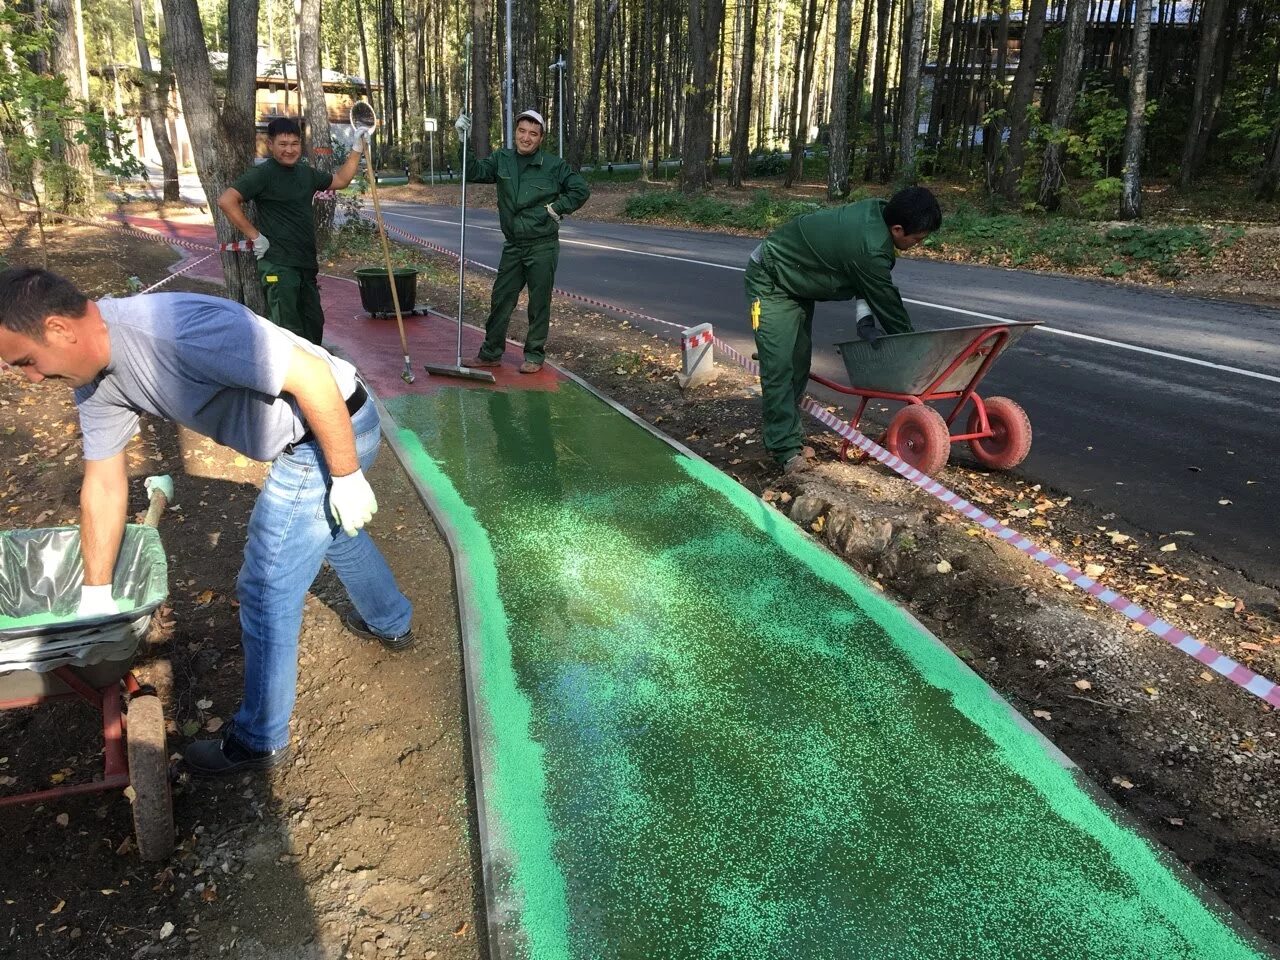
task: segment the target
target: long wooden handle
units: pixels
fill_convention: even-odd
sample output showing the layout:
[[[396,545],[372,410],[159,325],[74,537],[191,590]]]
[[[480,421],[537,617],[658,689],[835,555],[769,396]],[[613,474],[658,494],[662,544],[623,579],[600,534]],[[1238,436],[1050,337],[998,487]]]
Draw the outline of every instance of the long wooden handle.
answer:
[[[406,335],[392,266],[389,253],[389,247],[383,223],[376,183],[376,171],[372,162],[372,158],[367,156],[366,161],[368,168],[369,182],[375,210],[375,214],[388,278],[403,352],[406,358],[409,354]],[[366,145],[366,153],[371,152],[371,145]]]

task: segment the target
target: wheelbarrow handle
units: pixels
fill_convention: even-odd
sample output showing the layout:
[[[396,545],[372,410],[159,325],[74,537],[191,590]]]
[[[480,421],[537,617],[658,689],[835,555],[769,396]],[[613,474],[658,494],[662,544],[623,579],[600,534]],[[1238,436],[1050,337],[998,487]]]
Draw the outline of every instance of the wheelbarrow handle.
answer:
[[[149,495],[149,507],[143,524],[152,527],[158,527],[159,521],[169,502],[173,499],[174,492],[173,481],[169,475],[154,475],[144,480],[144,486]]]

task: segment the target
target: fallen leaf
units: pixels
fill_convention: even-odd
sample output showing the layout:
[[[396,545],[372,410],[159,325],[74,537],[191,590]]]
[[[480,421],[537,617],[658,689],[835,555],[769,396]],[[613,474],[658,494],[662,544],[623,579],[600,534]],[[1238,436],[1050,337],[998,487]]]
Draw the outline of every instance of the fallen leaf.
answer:
[[[1238,644],[1241,649],[1254,652],[1261,652],[1265,649],[1261,645],[1251,642],[1242,642]]]
[[[1052,716],[1050,712],[1045,710],[1033,710],[1033,716],[1048,721],[1052,719]]]
[[[937,563],[936,568],[939,573],[945,574],[952,571],[952,566],[950,562],[946,560],[943,560]]]
[[[223,725],[224,721],[218,717],[211,717],[204,727],[205,731],[211,733],[217,732]]]
[[[159,939],[162,940],[166,939],[173,934],[175,928],[173,923],[166,921],[159,930]]]
[[[1073,686],[1082,691],[1091,689],[1092,685],[1088,680],[1081,679],[1075,682]]]
[[[242,455],[237,455],[233,461],[234,466],[241,468],[247,467],[249,464],[249,460]]]
[[[199,699],[196,704],[197,708],[201,710],[207,710],[212,707],[213,703],[210,699]]]
[[[1203,671],[1199,674],[1199,678],[1207,682],[1213,682],[1215,678],[1213,674],[1208,671]]]
[[[1106,569],[1104,565],[1091,563],[1086,565],[1084,569],[1085,574],[1093,579],[1101,576],[1105,573]]]
[[[66,904],[65,900],[60,899],[54,908],[50,910],[50,914],[53,915],[59,914],[62,911]]]
[[[189,720],[184,722],[180,728],[183,736],[190,737],[195,735],[200,730],[200,725],[198,721],[194,720]]]
[[[1162,567],[1152,564],[1147,567],[1147,573],[1158,576],[1166,574],[1166,570]]]
[[[1161,546],[1160,549],[1161,552],[1173,552],[1177,551],[1177,547],[1176,543],[1171,542]]]
[[[1213,601],[1213,605],[1221,609],[1233,609],[1235,605],[1235,601],[1234,598],[1228,597],[1218,597]]]
[[[1130,780],[1117,776],[1112,778],[1112,783],[1117,785],[1126,790],[1133,789],[1134,785]]]
[[[132,785],[128,785],[123,789],[122,793],[128,802],[132,804],[135,802],[137,794],[135,789]]]
[[[62,827],[68,827],[70,819],[68,813],[60,813],[55,819],[57,824]]]
[[[460,938],[465,936],[469,928],[469,924],[467,921],[463,921],[454,931],[454,936]]]
[[[1184,818],[1168,817],[1166,819],[1169,824],[1176,827],[1180,827],[1184,825]]]
[[[1218,505],[1230,505],[1234,502],[1229,499],[1221,499],[1218,501]]]
[[[101,894],[105,896],[115,895],[119,891],[109,888],[104,888],[100,890]]]
[[[1157,688],[1153,687],[1143,687],[1144,692],[1151,696],[1157,696],[1159,692]]]
[[[820,516],[815,519],[811,525],[811,530],[816,533],[820,533],[824,529],[825,523],[825,516]]]
[[[195,599],[198,606],[205,606],[211,603],[215,596],[214,591],[206,589],[197,595]]]

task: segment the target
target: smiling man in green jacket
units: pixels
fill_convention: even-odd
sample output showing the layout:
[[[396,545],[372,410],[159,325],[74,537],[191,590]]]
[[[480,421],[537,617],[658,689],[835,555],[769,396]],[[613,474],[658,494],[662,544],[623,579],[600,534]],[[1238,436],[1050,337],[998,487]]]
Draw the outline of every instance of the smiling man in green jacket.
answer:
[[[558,259],[560,220],[586,203],[590,193],[586,180],[561,159],[540,150],[545,128],[541,114],[528,109],[516,117],[514,149],[502,148],[478,162],[468,155],[465,174],[469,182],[496,183],[500,224],[505,241],[492,293],[485,340],[476,357],[468,361],[470,367],[496,367],[501,364],[507,328],[522,289],[528,287],[528,330],[520,373],[534,373],[542,368],[549,329],[551,296]],[[469,135],[471,119],[464,113],[455,124],[461,138]]]
[[[753,251],[744,276],[759,360],[762,393],[765,447],[789,474],[806,468],[814,453],[804,445],[799,406],[807,389],[812,357],[812,322],[815,302],[862,299],[887,334],[908,333],[913,328],[891,274],[898,252],[912,248],[941,226],[942,214],[934,194],[923,187],[910,187],[896,193],[890,200],[870,199],[797,217],[771,234]],[[859,322],[858,335],[875,342],[874,323]]]

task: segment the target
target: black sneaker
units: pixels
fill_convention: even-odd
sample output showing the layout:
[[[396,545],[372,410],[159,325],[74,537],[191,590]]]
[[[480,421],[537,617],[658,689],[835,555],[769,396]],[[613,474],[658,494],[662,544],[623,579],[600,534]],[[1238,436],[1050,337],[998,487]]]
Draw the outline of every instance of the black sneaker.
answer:
[[[367,640],[375,640],[388,649],[395,651],[402,651],[411,647],[415,642],[416,638],[412,628],[397,636],[389,637],[372,631],[359,615],[353,612],[348,614],[344,618],[344,624],[349,631]]]
[[[270,769],[282,763],[288,758],[290,751],[288,746],[269,751],[254,751],[243,744],[228,731],[222,738],[198,741],[189,745],[183,754],[187,768],[194,775],[202,777],[214,777],[232,775],[243,772]]]

